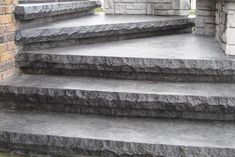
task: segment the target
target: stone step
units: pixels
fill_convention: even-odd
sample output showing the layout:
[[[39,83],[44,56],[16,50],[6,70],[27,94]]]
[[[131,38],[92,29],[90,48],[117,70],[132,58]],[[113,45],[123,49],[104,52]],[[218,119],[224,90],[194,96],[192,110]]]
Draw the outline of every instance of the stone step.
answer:
[[[18,53],[16,59],[18,65],[24,73],[33,74],[49,74],[81,76],[87,76],[122,79],[133,79],[159,81],[198,82],[220,82],[231,83],[235,82],[235,58],[227,57],[220,48],[218,44],[213,38],[196,36],[189,34],[179,35],[175,35],[137,39],[97,44],[69,47],[30,51],[22,51]]]
[[[94,9],[101,6],[101,5],[99,1],[74,1],[72,2],[58,2],[38,3],[34,3],[20,4],[16,6],[15,11],[15,16],[19,21],[20,19],[20,28],[28,28],[37,26],[42,25],[49,22],[52,22],[65,19],[79,17],[85,15],[89,15],[93,13]]]
[[[193,20],[185,17],[168,17],[156,16],[134,15],[121,16],[115,15],[93,14],[95,15],[85,16],[78,18],[51,23],[40,27],[35,27],[35,28],[19,30],[16,34],[16,41],[21,44],[24,49],[38,49],[49,48],[53,47],[75,45],[93,43],[105,41],[118,40],[150,36],[157,35],[174,34],[192,32]]]
[[[8,79],[0,82],[0,96],[1,100],[6,106],[18,109],[34,109],[51,111],[66,112],[96,113],[106,115],[131,116],[154,117],[165,117],[199,119],[232,120],[235,120],[235,84],[223,83],[219,84],[207,83],[176,83],[164,82],[142,81],[106,79],[83,77],[59,76],[51,75],[15,75]]]
[[[21,4],[36,3],[41,3],[56,2],[67,2],[82,1],[87,1],[85,0],[19,0],[20,5]]]
[[[97,157],[108,157],[112,156],[119,157],[129,156],[148,157],[155,157],[157,156],[166,157],[235,157],[235,122],[207,121],[191,121],[181,120],[159,119],[118,118],[89,115],[85,115],[48,113],[28,112],[24,111],[18,112],[0,110],[0,149],[17,150],[23,152],[38,152],[43,154],[72,156],[76,154],[87,155],[93,155]]]

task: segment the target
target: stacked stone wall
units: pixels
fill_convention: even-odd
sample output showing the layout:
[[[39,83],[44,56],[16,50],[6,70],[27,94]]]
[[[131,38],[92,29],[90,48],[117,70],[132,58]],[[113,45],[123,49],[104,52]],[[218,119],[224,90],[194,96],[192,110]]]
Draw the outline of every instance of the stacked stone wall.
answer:
[[[215,26],[216,26],[215,22],[216,4],[216,0],[197,0],[196,5],[197,10],[196,11],[197,16],[195,22],[195,32],[197,35],[201,35],[214,36],[215,34]]]
[[[17,28],[17,23],[15,20],[13,12],[14,10],[15,4],[17,4],[17,0],[0,0],[0,80],[2,80],[11,74],[15,71],[15,55],[17,51],[17,47],[15,44],[14,40],[15,36],[15,32]]]
[[[224,13],[227,18],[226,21],[223,21],[224,23],[226,22],[226,26],[224,30],[223,27],[219,29],[221,32],[225,32],[221,34],[217,34],[220,36],[222,35],[222,40],[223,45],[222,45],[225,51],[228,55],[235,55],[235,0],[231,0],[228,2],[228,0],[227,1],[227,2],[224,4],[222,10],[224,16]]]
[[[191,0],[105,0],[105,6],[104,4],[106,14],[124,14],[122,15],[128,14],[132,14],[151,15],[188,15],[191,8]]]

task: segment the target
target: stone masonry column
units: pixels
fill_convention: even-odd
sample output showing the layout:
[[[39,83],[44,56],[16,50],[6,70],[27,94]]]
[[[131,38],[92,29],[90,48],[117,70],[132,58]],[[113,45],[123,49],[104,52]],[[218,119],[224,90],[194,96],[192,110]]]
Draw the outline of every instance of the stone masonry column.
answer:
[[[226,43],[225,50],[226,54],[231,55],[235,55],[235,0],[230,0],[230,2],[226,3],[224,7],[224,10],[227,14],[227,21],[226,38]]]
[[[11,74],[14,73],[15,69],[15,55],[17,51],[17,47],[14,41],[15,37],[15,32],[17,28],[17,23],[15,20],[13,12],[14,10],[15,5],[18,3],[18,0],[0,0],[0,80],[2,80]]]
[[[215,34],[215,20],[216,4],[216,0],[198,0],[196,1],[196,5],[197,11],[196,9],[197,16],[195,22],[195,34],[200,35],[214,36]]]

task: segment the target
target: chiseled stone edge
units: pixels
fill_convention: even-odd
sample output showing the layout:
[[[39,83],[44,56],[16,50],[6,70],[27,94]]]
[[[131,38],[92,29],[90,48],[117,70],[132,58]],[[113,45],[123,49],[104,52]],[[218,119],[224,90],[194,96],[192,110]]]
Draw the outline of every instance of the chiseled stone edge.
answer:
[[[19,43],[30,43],[50,41],[60,41],[70,39],[77,39],[94,37],[98,37],[116,35],[136,33],[152,32],[157,31],[172,30],[183,29],[191,27],[193,24],[192,20],[191,20],[187,18],[178,18],[176,19],[156,21],[144,22],[129,23],[109,24],[99,25],[85,26],[73,27],[51,28],[45,28],[47,27],[39,28],[35,28],[17,31],[16,36],[16,41]]]
[[[68,104],[72,106],[76,106],[95,107],[101,107],[122,109],[126,109],[130,111],[135,110],[162,110],[173,111],[196,112],[215,113],[213,114],[221,113],[226,115],[226,113],[235,113],[235,97],[229,96],[202,96],[180,95],[149,94],[141,93],[112,92],[96,91],[73,89],[47,88],[27,87],[16,87],[9,85],[0,85],[0,91],[1,99],[5,99],[16,100],[40,104],[40,103],[51,104]]]
[[[37,152],[57,154],[72,154],[95,155],[105,157],[114,156],[118,156],[120,157],[128,155],[128,156],[149,157],[159,157],[157,156],[166,157],[174,157],[178,156],[183,157],[195,156],[218,157],[235,157],[235,149],[233,148],[208,147],[188,146],[175,145],[155,144],[142,143],[119,141],[107,140],[91,139],[75,137],[68,137],[48,135],[38,134],[23,133],[2,131],[0,133],[0,146],[9,149],[21,149],[25,150],[32,151],[36,150]]]
[[[46,17],[58,15],[65,14],[92,9],[102,6],[101,5],[99,1],[80,1],[78,2],[71,2],[53,3],[49,3],[38,5],[20,5],[16,6],[14,13],[15,13],[16,18],[20,19],[21,20],[26,20],[44,17]]]
[[[53,54],[48,54],[32,53],[23,51],[18,53],[16,58],[18,66],[24,68],[43,68],[41,69],[48,68],[52,71],[56,69],[61,69],[75,71],[73,70],[101,71],[120,72],[137,73],[143,73],[179,74],[184,74],[207,75],[220,75],[235,76],[235,60],[220,60],[210,59],[206,60],[198,59],[179,59],[157,58],[137,58],[123,57],[101,56],[87,56],[71,55],[63,54],[65,55]]]
[[[85,38],[76,39],[72,39],[49,41],[40,42],[30,43],[19,44],[21,47],[21,49],[28,50],[35,50],[52,48],[59,47],[64,47],[68,46],[77,45],[92,44],[104,42],[117,41],[131,39],[135,39],[139,38],[156,36],[167,35],[177,34],[190,33],[192,32],[192,28],[190,25],[190,27],[182,29],[183,28],[174,28],[170,30],[153,31],[137,33],[116,34],[115,34],[107,36],[101,36]]]
[[[89,9],[87,10],[79,11],[71,13],[65,14],[63,14],[52,16],[38,18],[27,20],[21,20],[19,24],[19,29],[27,29],[37,27],[42,25],[46,23],[49,23],[54,22],[60,20],[64,20],[73,18],[77,18],[80,17],[94,14],[94,9]]]

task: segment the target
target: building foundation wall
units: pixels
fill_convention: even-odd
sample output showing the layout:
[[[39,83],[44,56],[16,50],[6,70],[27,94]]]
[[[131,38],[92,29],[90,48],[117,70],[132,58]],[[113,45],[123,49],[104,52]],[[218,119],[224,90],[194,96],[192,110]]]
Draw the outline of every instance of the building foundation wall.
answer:
[[[151,15],[188,15],[191,8],[191,0],[105,0],[104,3],[104,7],[106,14],[121,14],[123,15],[127,14],[132,14]]]

